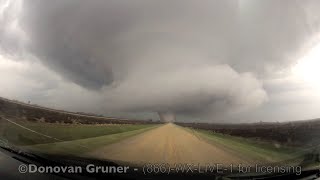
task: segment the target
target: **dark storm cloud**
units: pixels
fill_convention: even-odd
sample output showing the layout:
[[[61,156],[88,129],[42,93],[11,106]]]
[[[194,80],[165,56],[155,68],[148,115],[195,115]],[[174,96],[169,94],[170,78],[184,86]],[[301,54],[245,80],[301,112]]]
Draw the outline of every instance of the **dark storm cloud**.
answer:
[[[18,13],[20,6],[21,8],[21,3],[17,2],[13,2],[6,0],[0,0],[0,53],[3,53],[9,55],[13,55],[20,54],[23,38],[23,33],[19,31],[18,25],[18,21],[19,21],[17,13]]]
[[[210,31],[214,32],[218,28],[210,26],[205,20],[201,20],[204,16],[208,21],[213,17],[205,17],[206,13],[201,12],[201,6],[197,7],[198,11],[193,13],[194,4],[190,3],[181,6],[181,2],[169,2],[163,3],[159,2],[137,1],[60,1],[25,1],[22,15],[21,26],[27,33],[30,38],[30,42],[29,46],[33,53],[37,55],[48,65],[57,71],[62,73],[68,78],[78,83],[87,87],[94,87],[98,88],[109,84],[116,78],[120,78],[130,70],[130,65],[138,66],[152,64],[153,59],[149,59],[144,62],[140,60],[149,51],[164,51],[161,53],[167,53],[165,47],[173,48],[202,48],[197,46],[205,43],[203,37],[197,42],[199,38],[197,36]],[[218,10],[216,20],[223,17],[223,10]],[[211,29],[202,29],[201,26],[207,26]],[[216,31],[222,32],[224,27],[222,27]],[[168,59],[164,61],[177,61]],[[191,23],[196,22],[200,19],[200,23]]]
[[[193,1],[185,0],[163,1],[137,0],[110,0],[106,1],[96,0],[57,0],[53,1],[35,0],[25,0],[22,4],[20,13],[14,16],[18,21],[18,27],[27,39],[23,41],[23,49],[39,58],[44,65],[55,71],[68,80],[90,90],[99,91],[106,102],[105,109],[128,110],[173,111],[179,113],[200,113],[213,114],[226,111],[236,111],[258,106],[267,100],[267,95],[259,79],[270,75],[275,69],[285,67],[294,62],[300,54],[301,46],[319,30],[319,6],[316,1],[267,1],[245,0],[233,1],[217,0]],[[1,44],[11,44],[17,40],[9,40],[18,36],[9,35],[0,27],[0,35],[3,39]],[[13,20],[6,19],[1,15],[0,24],[5,26]]]
[[[99,87],[110,84],[114,79],[113,75],[120,76],[129,70],[132,63],[140,65],[146,63],[139,60],[149,51],[159,51],[166,54],[167,49],[184,48],[186,54],[195,52],[210,58],[193,60],[211,64],[215,62],[226,63],[238,71],[261,72],[290,63],[305,40],[311,36],[315,28],[308,15],[309,2],[299,4],[291,1],[203,1],[199,2],[193,1],[145,1],[141,0],[127,1],[86,1],[82,0],[66,1],[62,0],[54,1],[24,1],[21,23],[22,28],[28,35],[30,39],[30,49],[52,68],[64,74],[69,78],[87,87]],[[149,59],[145,62],[150,64],[155,60]],[[182,60],[181,63],[189,63]],[[178,61],[172,59],[167,61]]]

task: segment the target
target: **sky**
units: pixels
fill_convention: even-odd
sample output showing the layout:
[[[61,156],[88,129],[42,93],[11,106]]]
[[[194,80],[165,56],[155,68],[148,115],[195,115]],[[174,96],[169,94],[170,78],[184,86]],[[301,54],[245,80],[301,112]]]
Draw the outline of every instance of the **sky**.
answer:
[[[169,1],[151,0],[67,0],[0,0],[0,96],[54,108],[75,111],[88,112],[121,117],[144,118],[158,118],[158,113],[174,114],[177,121],[227,123],[257,122],[262,121],[278,122],[309,119],[320,117],[320,74],[318,70],[320,66],[320,2],[307,0],[302,1],[250,0],[173,0]]]

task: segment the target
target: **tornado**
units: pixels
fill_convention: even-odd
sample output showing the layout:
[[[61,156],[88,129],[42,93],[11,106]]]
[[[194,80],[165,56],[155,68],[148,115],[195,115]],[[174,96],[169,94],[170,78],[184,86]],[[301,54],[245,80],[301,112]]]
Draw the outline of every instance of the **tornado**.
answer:
[[[160,121],[165,122],[174,122],[176,119],[175,114],[172,112],[158,112],[159,118],[160,116]]]

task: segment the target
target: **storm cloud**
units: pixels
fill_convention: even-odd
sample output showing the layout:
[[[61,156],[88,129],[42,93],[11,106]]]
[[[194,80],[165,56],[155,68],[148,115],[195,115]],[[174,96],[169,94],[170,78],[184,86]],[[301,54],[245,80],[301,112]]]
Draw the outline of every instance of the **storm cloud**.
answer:
[[[0,0],[0,53],[21,56],[20,60],[27,59],[26,55],[36,58],[42,65],[61,76],[63,80],[72,83],[100,97],[97,106],[102,107],[107,111],[134,111],[173,112],[177,114],[199,116],[235,113],[258,107],[268,101],[268,93],[264,88],[262,80],[272,76],[276,76],[275,72],[295,63],[303,51],[304,44],[319,32],[319,5],[317,1],[272,1],[241,0],[235,1],[215,0],[195,1],[185,0],[163,1],[135,0],[110,0],[106,1],[94,0],[57,0],[53,1],[35,0],[12,1],[8,0]]]

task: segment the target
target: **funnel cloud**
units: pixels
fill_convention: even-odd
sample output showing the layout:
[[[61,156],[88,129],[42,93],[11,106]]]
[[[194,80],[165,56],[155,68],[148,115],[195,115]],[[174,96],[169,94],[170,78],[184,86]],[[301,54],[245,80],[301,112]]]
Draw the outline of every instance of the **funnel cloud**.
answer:
[[[174,122],[176,120],[175,115],[174,113],[168,112],[158,112],[159,118],[160,116],[160,121],[165,122]]]

